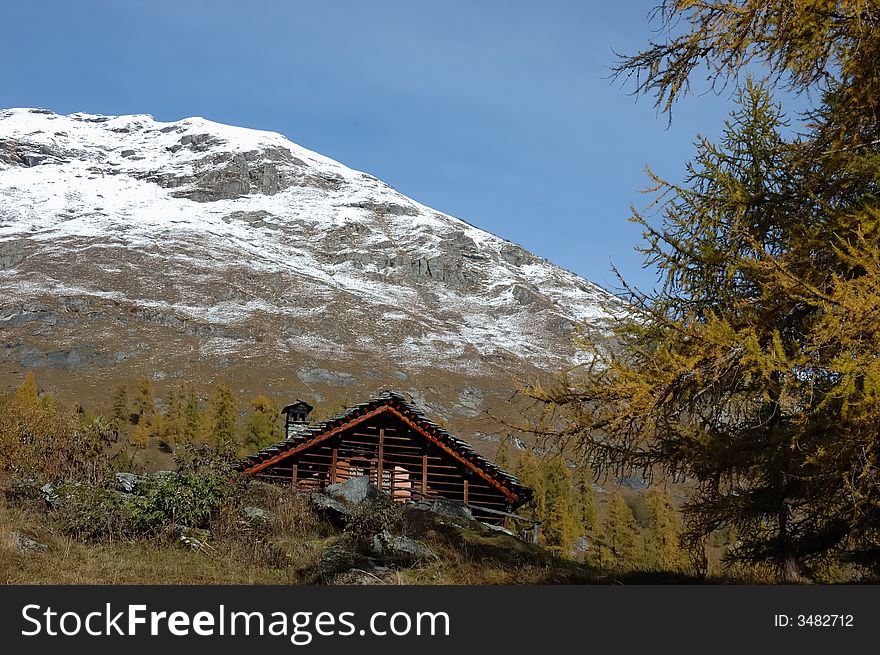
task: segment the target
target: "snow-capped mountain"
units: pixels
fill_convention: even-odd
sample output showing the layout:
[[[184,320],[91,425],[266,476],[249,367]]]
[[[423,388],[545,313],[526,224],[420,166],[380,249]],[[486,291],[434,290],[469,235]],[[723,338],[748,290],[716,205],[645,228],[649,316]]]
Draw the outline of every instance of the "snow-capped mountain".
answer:
[[[280,134],[227,126],[196,117],[164,124],[148,116],[58,115],[44,109],[0,109],[0,329],[5,333],[2,363],[7,377],[30,368],[64,372],[95,388],[117,375],[151,374],[154,378],[184,377],[197,371],[212,378],[251,371],[248,389],[266,383],[277,393],[325,395],[330,388],[394,386],[422,394],[414,382],[453,374],[460,395],[468,387],[481,398],[482,386],[464,381],[521,372],[524,366],[550,370],[571,363],[577,355],[571,336],[576,323],[602,321],[617,302],[599,287],[507,241],[408,198],[377,179],[294,144]]]

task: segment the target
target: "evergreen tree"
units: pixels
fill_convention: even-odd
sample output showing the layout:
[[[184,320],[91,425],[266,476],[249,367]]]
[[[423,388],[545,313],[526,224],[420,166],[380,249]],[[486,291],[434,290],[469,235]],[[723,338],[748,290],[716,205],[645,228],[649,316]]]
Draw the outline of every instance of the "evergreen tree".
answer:
[[[229,448],[235,443],[238,418],[237,402],[233,393],[229,387],[222,383],[217,385],[211,400],[208,441],[218,446]]]
[[[657,28],[669,37],[651,43],[648,48],[634,55],[623,57],[614,67],[615,76],[635,80],[637,93],[654,97],[658,109],[671,114],[673,103],[691,90],[691,76],[708,74],[708,82],[715,88],[739,82],[741,73],[756,62],[767,68],[769,79],[799,93],[807,91],[834,109],[827,121],[810,124],[819,152],[831,145],[864,145],[876,138],[880,113],[880,35],[880,5],[875,1],[708,0],[702,3],[688,0],[666,0],[651,15],[661,23]]]
[[[639,537],[635,519],[629,506],[620,494],[615,494],[610,501],[601,536],[597,544],[599,551],[599,564],[607,568],[630,569],[636,568],[640,564],[639,551]]]
[[[137,395],[135,399],[135,405],[138,418],[138,424],[146,422],[148,426],[153,424],[156,411],[155,406],[155,390],[150,380],[145,377],[138,379],[137,388]]]
[[[16,390],[14,396],[16,402],[22,407],[31,407],[36,405],[39,401],[39,394],[37,382],[33,373],[28,373],[25,379],[22,383]]]
[[[573,485],[574,505],[580,533],[590,533],[596,525],[597,511],[595,497],[592,485],[593,474],[588,465],[581,465],[577,470]]]
[[[568,555],[574,542],[578,535],[578,519],[572,489],[571,475],[564,459],[561,455],[545,458],[540,469],[543,479],[544,495],[543,510],[539,516],[542,522],[542,532],[546,546],[564,556]]]
[[[267,396],[259,395],[252,400],[252,410],[244,428],[243,437],[244,443],[251,449],[258,449],[279,441],[282,437],[282,432],[279,424],[280,410],[277,404]]]
[[[130,422],[131,415],[131,411],[129,406],[128,389],[126,384],[120,384],[114,389],[111,404],[111,418],[117,422],[121,426]]]
[[[204,421],[201,410],[198,397],[192,385],[187,384],[183,386],[181,391],[183,408],[183,426],[182,441],[185,443],[197,443],[202,435],[202,428]]]
[[[760,87],[749,84],[740,95],[741,106],[733,113],[720,144],[699,140],[696,159],[688,168],[688,185],[675,185],[657,178],[662,226],[654,229],[641,214],[634,217],[645,227],[647,260],[665,274],[663,288],[652,294],[633,293],[631,300],[638,309],[616,325],[617,351],[603,352],[599,346],[590,373],[580,388],[578,429],[591,459],[622,472],[638,466],[647,471],[659,465],[672,475],[686,474],[696,480],[700,491],[687,507],[692,545],[721,525],[737,526],[743,535],[742,548],[733,556],[776,561],[789,580],[800,576],[797,554],[804,517],[792,515],[791,508],[815,497],[814,477],[822,474],[811,465],[809,451],[792,446],[803,436],[804,409],[814,397],[818,387],[802,373],[813,355],[803,336],[810,318],[799,299],[779,288],[767,273],[766,260],[811,262],[789,235],[799,218],[788,211],[788,172],[779,110]],[[830,436],[823,432],[813,438],[820,443]]]
[[[541,468],[541,461],[530,449],[520,455],[515,474],[524,485],[532,489],[533,493],[532,499],[524,506],[517,511],[524,516],[537,520],[545,514],[545,482]]]
[[[673,506],[667,490],[655,485],[649,489],[645,495],[651,516],[650,524],[644,534],[645,556],[645,563],[647,567],[657,570],[672,571],[682,569],[685,559],[680,544],[680,530],[678,524],[678,515]]]
[[[151,429],[149,423],[145,420],[140,420],[135,427],[130,438],[130,444],[137,449],[143,449],[148,445],[151,434]]]
[[[185,438],[185,409],[183,391],[183,387],[171,388],[168,394],[167,405],[167,409],[163,416],[162,425],[159,435],[163,443],[169,448],[173,447],[173,444],[183,442]]]
[[[159,441],[158,446],[167,452],[173,452],[173,439],[169,439],[167,421],[165,415],[157,409],[154,413],[152,420],[149,424],[149,431],[152,436],[156,436]]]
[[[765,389],[771,400],[780,392],[778,417],[768,422],[764,435],[773,445],[788,439],[790,447],[804,453],[804,460],[763,481],[764,494],[771,497],[771,529],[780,545],[774,548],[754,537],[768,522],[760,520],[737,531],[743,543],[731,556],[752,563],[774,561],[785,579],[798,579],[804,570],[834,570],[827,558],[866,563],[880,572],[880,507],[877,382],[880,357],[877,272],[880,255],[880,71],[880,2],[791,2],[787,0],[750,0],[695,2],[676,0],[663,4],[658,14],[672,37],[618,63],[617,74],[635,76],[638,92],[655,95],[659,107],[669,110],[675,98],[686,91],[694,70],[705,67],[714,81],[733,81],[753,59],[769,68],[769,79],[811,99],[803,135],[786,149],[784,163],[771,171],[788,179],[772,194],[750,198],[752,209],[774,204],[788,220],[756,242],[765,246],[762,287],[767,296],[788,296],[789,324],[780,326],[776,360],[785,359]],[[791,377],[804,387],[790,394]]]
[[[692,553],[716,529],[732,530],[738,537],[728,553],[731,562],[775,566],[783,580],[795,581],[812,572],[835,570],[834,562],[856,561],[880,568],[880,510],[878,408],[880,397],[880,292],[880,66],[880,6],[875,2],[669,1],[657,12],[671,36],[618,64],[618,75],[633,75],[639,92],[652,94],[665,112],[687,88],[694,70],[706,66],[713,82],[735,81],[740,101],[719,144],[700,139],[684,185],[653,177],[656,216],[633,215],[644,229],[646,262],[662,274],[660,290],[646,293],[626,287],[624,295],[634,309],[616,327],[614,353],[589,336],[583,342],[597,354],[584,380],[562,379],[556,387],[535,390],[536,397],[570,409],[561,438],[575,437],[600,467],[622,470],[635,466],[693,478],[698,488],[686,512],[685,544]],[[785,80],[793,91],[816,91],[805,134],[791,142],[783,138],[786,121],[764,87],[737,77],[753,59],[769,67],[771,82]]]

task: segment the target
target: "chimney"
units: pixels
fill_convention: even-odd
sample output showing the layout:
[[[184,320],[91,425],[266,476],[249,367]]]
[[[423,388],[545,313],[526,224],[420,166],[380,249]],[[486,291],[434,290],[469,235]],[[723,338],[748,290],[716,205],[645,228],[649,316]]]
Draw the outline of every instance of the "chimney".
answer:
[[[297,399],[295,402],[284,407],[281,411],[286,416],[285,427],[286,438],[290,439],[296,436],[305,430],[308,425],[308,421],[307,417],[314,407],[304,401]]]

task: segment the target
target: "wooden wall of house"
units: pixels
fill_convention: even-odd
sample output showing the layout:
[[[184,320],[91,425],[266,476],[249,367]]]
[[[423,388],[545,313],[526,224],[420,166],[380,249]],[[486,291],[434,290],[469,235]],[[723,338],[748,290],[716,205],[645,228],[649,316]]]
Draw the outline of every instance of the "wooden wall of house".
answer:
[[[400,421],[385,415],[380,415],[353,427],[299,454],[287,458],[257,474],[258,479],[280,484],[292,485],[301,490],[320,490],[330,484],[369,474],[373,484],[399,501],[441,498],[471,506],[477,518],[500,524],[502,517],[478,511],[482,507],[501,512],[509,511],[508,501],[505,495],[480,476]]]

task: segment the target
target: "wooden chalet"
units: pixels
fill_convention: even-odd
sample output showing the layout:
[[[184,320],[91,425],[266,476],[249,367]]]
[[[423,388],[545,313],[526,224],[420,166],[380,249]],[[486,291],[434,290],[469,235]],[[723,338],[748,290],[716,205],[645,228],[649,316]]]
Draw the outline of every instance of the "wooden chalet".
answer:
[[[355,477],[369,476],[373,485],[401,502],[442,499],[469,507],[476,518],[487,522],[504,523],[506,516],[531,498],[532,492],[509,473],[502,470],[474,451],[470,446],[427,418],[421,411],[398,393],[386,391],[321,423],[309,425],[306,418],[312,407],[300,400],[284,408],[287,438],[244,459],[239,468],[244,474],[298,489],[318,491],[330,484],[342,482]]]

